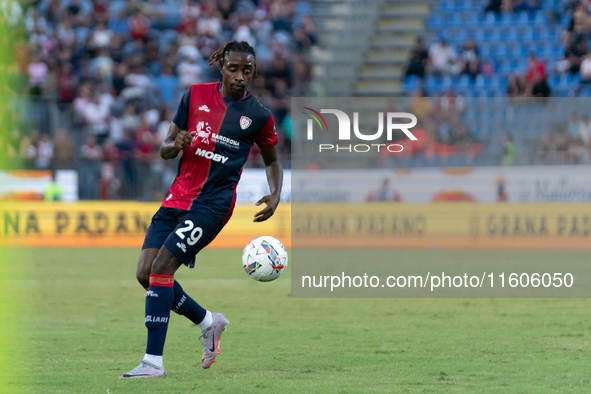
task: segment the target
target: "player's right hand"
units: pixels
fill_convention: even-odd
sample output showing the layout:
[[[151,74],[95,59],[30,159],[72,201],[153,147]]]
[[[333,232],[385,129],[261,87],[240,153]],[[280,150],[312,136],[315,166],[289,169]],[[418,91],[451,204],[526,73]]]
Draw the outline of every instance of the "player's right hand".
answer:
[[[183,150],[189,146],[192,145],[193,138],[196,133],[196,131],[194,131],[190,133],[184,130],[181,130],[176,136],[175,138],[174,147],[179,150]]]

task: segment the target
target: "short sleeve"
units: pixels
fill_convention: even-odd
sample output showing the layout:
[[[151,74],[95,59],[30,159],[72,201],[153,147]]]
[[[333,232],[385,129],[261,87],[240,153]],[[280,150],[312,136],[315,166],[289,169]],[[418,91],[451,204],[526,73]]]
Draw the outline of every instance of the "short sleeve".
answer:
[[[183,96],[180,103],[173,121],[181,130],[187,131],[188,129],[190,102],[191,97],[192,87],[189,87]]]
[[[261,149],[268,149],[274,147],[278,142],[278,138],[276,130],[275,125],[274,119],[272,115],[270,115],[269,119],[265,125],[257,135],[255,141]]]

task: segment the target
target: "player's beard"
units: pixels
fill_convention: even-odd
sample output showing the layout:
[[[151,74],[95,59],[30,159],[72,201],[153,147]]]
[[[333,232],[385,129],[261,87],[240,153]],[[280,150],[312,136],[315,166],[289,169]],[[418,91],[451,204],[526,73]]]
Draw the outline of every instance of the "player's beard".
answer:
[[[232,100],[237,101],[243,98],[245,94],[245,89],[243,89],[238,91],[232,90],[230,92]]]

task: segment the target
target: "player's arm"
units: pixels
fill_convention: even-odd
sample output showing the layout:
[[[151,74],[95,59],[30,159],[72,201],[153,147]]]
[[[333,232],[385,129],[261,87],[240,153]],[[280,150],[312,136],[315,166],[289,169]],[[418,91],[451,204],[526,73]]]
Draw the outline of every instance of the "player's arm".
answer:
[[[279,162],[277,148],[275,147],[265,149],[261,149],[261,155],[265,164],[267,179],[271,193],[261,198],[256,204],[258,206],[265,203],[267,207],[255,214],[254,222],[261,222],[270,218],[274,213],[280,201],[280,197],[283,179],[283,169],[281,163]]]
[[[160,156],[165,160],[169,159],[173,159],[177,157],[180,151],[191,145],[193,140],[193,136],[195,135],[195,131],[190,133],[184,130],[182,130],[173,122],[171,122],[168,133],[166,137],[161,144],[160,149]]]

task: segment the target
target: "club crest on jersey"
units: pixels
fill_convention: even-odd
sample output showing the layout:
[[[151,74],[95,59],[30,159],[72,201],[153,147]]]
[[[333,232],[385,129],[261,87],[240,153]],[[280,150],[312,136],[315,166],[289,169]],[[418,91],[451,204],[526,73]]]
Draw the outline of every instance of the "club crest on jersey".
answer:
[[[253,121],[249,118],[245,116],[242,116],[240,119],[240,125],[243,130],[244,130],[250,126],[252,122]]]
[[[209,137],[211,133],[211,128],[208,123],[209,122],[199,121],[197,125],[196,134],[194,140],[198,138],[202,138],[202,142],[206,144],[209,144]]]

